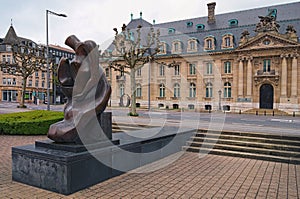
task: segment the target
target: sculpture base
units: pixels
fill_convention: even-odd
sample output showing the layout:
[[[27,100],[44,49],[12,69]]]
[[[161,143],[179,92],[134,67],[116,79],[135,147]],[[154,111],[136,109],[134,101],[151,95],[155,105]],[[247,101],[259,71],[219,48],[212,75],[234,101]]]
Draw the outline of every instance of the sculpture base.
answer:
[[[156,128],[144,129],[131,134],[117,133],[113,135],[113,139],[118,141],[104,141],[86,145],[68,144],[57,144],[50,140],[42,141],[38,141],[33,145],[20,146],[12,148],[12,177],[14,181],[23,183],[55,192],[67,195],[91,186],[108,179],[122,174],[126,172],[170,155],[177,152],[181,151],[182,147],[186,142],[194,133],[195,129],[179,129],[175,127]],[[159,132],[153,136],[145,139],[136,137],[134,135],[144,136],[149,135],[154,132]]]

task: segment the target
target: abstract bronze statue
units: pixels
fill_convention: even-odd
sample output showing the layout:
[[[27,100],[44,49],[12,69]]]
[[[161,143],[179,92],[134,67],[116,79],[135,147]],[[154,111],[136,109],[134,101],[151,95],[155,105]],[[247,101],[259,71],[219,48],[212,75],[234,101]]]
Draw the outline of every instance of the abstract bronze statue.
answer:
[[[51,125],[48,132],[48,138],[49,138],[56,142],[81,143],[82,139],[88,138],[88,142],[93,142],[93,138],[92,134],[98,131],[97,125],[94,123],[98,122],[97,118],[106,108],[111,92],[111,88],[106,78],[102,69],[99,65],[99,52],[96,43],[92,41],[81,42],[76,36],[72,35],[66,39],[65,44],[71,47],[75,52],[75,56],[73,60],[70,60],[66,58],[61,58],[58,69],[58,78],[63,92],[67,98],[67,102],[64,109],[64,120]],[[81,134],[84,130],[84,135]]]

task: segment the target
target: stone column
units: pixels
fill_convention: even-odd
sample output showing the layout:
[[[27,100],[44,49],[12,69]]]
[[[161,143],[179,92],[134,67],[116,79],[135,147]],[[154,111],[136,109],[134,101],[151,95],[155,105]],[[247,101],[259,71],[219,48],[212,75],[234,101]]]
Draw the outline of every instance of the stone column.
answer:
[[[244,84],[243,77],[244,79],[243,74],[243,61],[241,58],[239,61],[238,71],[239,69],[238,76],[238,95],[239,97],[243,97],[243,88]]]
[[[286,97],[287,95],[287,60],[285,55],[281,56],[282,58],[282,66],[281,81],[281,95],[282,97]]]
[[[297,66],[298,68],[297,60],[297,56],[294,56],[292,62],[292,77],[291,92],[291,96],[293,97],[297,97],[297,90],[298,88],[297,81],[298,83],[297,79],[298,73]]]
[[[252,70],[252,58],[251,56],[248,60],[247,67],[247,97],[251,97],[252,95],[252,75],[253,77],[252,73],[253,75]]]

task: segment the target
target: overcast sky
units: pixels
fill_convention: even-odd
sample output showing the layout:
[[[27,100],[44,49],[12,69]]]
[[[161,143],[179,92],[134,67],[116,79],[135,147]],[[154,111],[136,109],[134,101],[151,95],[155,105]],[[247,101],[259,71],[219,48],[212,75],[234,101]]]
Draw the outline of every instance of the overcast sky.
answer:
[[[4,37],[11,23],[11,18],[14,27],[18,36],[27,38],[39,43],[46,43],[46,9],[59,13],[67,14],[67,18],[58,17],[53,15],[49,15],[49,43],[64,46],[64,41],[69,35],[74,34],[81,40],[85,40],[90,39],[101,45],[105,42],[113,37],[114,33],[112,29],[130,21],[131,12],[135,18],[139,18],[140,11],[143,11],[143,18],[152,24],[153,18],[158,23],[207,16],[207,3],[216,2],[216,14],[267,6],[292,2],[298,2],[295,0],[117,0],[24,0],[0,0],[1,9],[0,14],[0,38]]]

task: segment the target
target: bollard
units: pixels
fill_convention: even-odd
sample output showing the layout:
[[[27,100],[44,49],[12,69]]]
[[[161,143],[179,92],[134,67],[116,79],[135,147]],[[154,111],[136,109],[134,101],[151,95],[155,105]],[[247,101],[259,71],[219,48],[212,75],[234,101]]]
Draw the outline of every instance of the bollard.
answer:
[[[266,116],[266,111],[264,111],[264,116]]]
[[[256,111],[256,115],[258,115],[258,111]]]
[[[273,110],[272,114],[274,117],[275,114]]]
[[[241,110],[239,110],[239,114],[241,114]]]
[[[293,113],[293,117],[297,116],[296,115],[294,111]]]

